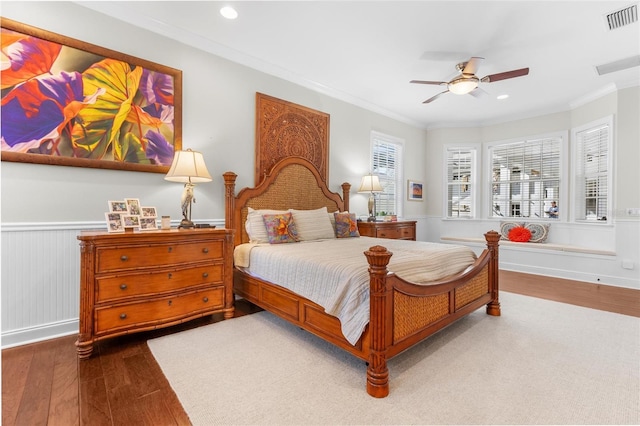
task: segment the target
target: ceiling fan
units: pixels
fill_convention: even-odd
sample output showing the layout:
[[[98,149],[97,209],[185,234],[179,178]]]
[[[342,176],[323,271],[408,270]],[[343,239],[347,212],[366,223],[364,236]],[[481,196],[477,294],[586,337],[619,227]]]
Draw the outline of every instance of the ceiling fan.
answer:
[[[489,75],[479,78],[475,75],[483,58],[479,57],[472,57],[466,62],[457,63],[456,69],[460,75],[456,76],[450,82],[440,81],[411,80],[410,83],[447,86],[446,90],[426,100],[422,103],[429,103],[433,101],[443,94],[449,92],[456,94],[470,94],[473,96],[479,96],[485,93],[478,86],[480,82],[484,83],[488,83],[528,75],[530,68],[525,68]]]

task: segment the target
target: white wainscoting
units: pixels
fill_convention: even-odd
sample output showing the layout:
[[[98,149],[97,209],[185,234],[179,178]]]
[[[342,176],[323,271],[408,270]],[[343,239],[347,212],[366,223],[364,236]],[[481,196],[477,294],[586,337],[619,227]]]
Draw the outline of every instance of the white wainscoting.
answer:
[[[77,235],[84,229],[106,229],[104,222],[77,222],[75,223],[2,223],[1,231],[1,348],[6,348],[77,333],[79,329],[80,251]],[[209,220],[204,222],[224,227],[224,220]],[[178,220],[172,226],[177,226]]]
[[[618,219],[614,225],[599,226],[565,223],[551,223],[548,242],[553,245],[568,246],[577,249],[563,251],[551,250],[531,244],[518,245],[513,243],[501,245],[499,257],[500,269],[567,279],[636,289],[640,289],[640,221],[632,219]],[[417,225],[426,227],[427,241],[452,243],[441,237],[470,238],[483,238],[483,234],[492,229],[499,232],[499,221],[485,220],[444,220],[440,217],[429,217],[426,221],[422,221]],[[464,242],[478,253],[483,249],[484,243]],[[597,252],[606,252],[609,254],[597,254]],[[585,252],[578,252],[581,247]]]

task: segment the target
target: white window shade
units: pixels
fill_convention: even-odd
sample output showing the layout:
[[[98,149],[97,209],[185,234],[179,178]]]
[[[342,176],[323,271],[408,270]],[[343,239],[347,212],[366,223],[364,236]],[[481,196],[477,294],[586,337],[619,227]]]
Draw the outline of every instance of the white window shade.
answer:
[[[576,210],[575,214],[576,220],[595,221],[607,221],[609,208],[610,190],[609,174],[610,156],[609,152],[610,142],[610,123],[605,123],[575,132],[576,148]]]
[[[475,217],[474,201],[476,190],[476,183],[474,178],[476,165],[475,155],[476,153],[474,149],[464,148],[448,148],[446,152],[447,186],[447,211],[446,216],[449,218],[471,218]]]
[[[549,218],[548,211],[553,201],[559,204],[561,183],[561,151],[562,137],[552,137],[519,141],[496,145],[490,148],[491,174],[491,212],[490,217],[520,217],[538,219]]]
[[[401,199],[402,193],[403,141],[393,137],[376,132],[372,132],[371,136],[372,150],[372,174],[378,176],[382,191],[376,194],[376,209],[379,214],[383,212],[390,214],[402,215],[402,206]]]

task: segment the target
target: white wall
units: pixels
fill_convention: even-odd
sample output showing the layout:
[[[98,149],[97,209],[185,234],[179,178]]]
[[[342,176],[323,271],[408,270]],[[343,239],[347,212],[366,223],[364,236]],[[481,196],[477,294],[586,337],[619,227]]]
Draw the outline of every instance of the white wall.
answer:
[[[426,157],[426,131],[363,109],[130,25],[69,2],[8,2],[2,1],[2,16],[13,20],[178,69],[183,70],[183,147],[201,151],[214,178],[213,182],[199,185],[195,190],[196,202],[193,208],[193,219],[220,225],[224,223],[224,198],[222,173],[232,171],[238,174],[237,189],[254,184],[255,94],[260,92],[330,114],[329,184],[332,191],[341,192],[340,186],[344,181],[352,183],[351,210],[362,215],[367,215],[367,196],[356,192],[361,176],[369,171],[370,132],[374,130],[404,139],[406,152],[406,175],[414,179],[424,180],[422,159]],[[75,235],[85,228],[106,228],[103,222],[108,200],[138,197],[144,205],[156,206],[159,215],[171,215],[174,222],[180,218],[181,185],[165,181],[162,174],[3,162],[0,166],[1,213],[3,238],[2,261],[2,324],[3,346],[67,332],[77,326],[79,249],[58,253],[59,244],[47,235],[59,230],[71,247],[78,247]],[[405,218],[423,218],[426,203],[413,203],[405,205]],[[71,302],[65,310],[57,309],[60,300],[47,290],[54,281]],[[21,260],[34,244],[39,244],[39,253],[52,253]]]
[[[222,172],[231,170],[238,174],[238,187],[253,184],[255,128],[255,93],[260,92],[325,112],[330,114],[330,185],[332,190],[339,191],[341,182],[348,181],[355,187],[369,168],[369,134],[372,129],[406,139],[407,172],[416,179],[423,179],[420,159],[425,157],[425,131],[362,109],[277,78],[193,48],[67,2],[2,2],[2,13],[4,17],[175,68],[183,70],[183,147],[202,151],[215,181],[197,186],[195,193],[197,202],[193,212],[194,219],[218,219],[224,217]],[[159,214],[179,218],[181,185],[164,181],[162,174],[118,171],[2,162],[2,222],[53,222],[101,220],[108,200],[136,197],[145,205],[157,206]],[[353,188],[353,208],[366,215],[366,198]],[[412,203],[406,210],[408,215],[421,215],[423,206]]]
[[[613,255],[599,255],[552,251],[530,245],[516,248],[505,246],[501,247],[500,268],[564,278],[640,289],[640,217],[627,214],[627,209],[640,207],[640,110],[640,87],[633,87],[619,90],[568,111],[478,128],[452,129],[429,129],[428,134],[427,157],[427,196],[428,201],[426,226],[428,231],[427,240],[439,241],[441,237],[480,237],[489,229],[499,230],[499,219],[487,218],[486,213],[473,220],[443,220],[443,152],[445,144],[484,144],[490,142],[537,135],[560,131],[569,132],[573,128],[610,115],[614,115],[614,163],[613,176],[615,190],[613,196],[613,214],[609,224],[580,224],[561,221],[551,223],[549,243],[598,250],[611,251]],[[480,187],[479,197],[483,201],[487,196]]]
[[[197,186],[193,219],[221,225],[224,219],[222,172],[231,170],[238,174],[238,188],[253,184],[255,117],[255,93],[260,92],[325,112],[330,114],[330,156],[329,183],[332,190],[339,191],[341,182],[352,182],[351,210],[366,215],[367,196],[355,192],[361,176],[369,170],[369,138],[371,129],[405,139],[405,178],[425,181],[425,202],[404,202],[405,217],[418,220],[418,240],[438,241],[445,235],[479,235],[495,226],[495,222],[488,220],[457,222],[442,220],[442,144],[450,142],[478,142],[569,128],[590,114],[590,108],[483,128],[424,130],[377,114],[113,19],[70,2],[3,2],[1,6],[4,17],[178,69],[183,70],[183,146],[203,152],[215,181]],[[102,227],[108,200],[137,197],[146,205],[157,206],[159,214],[179,218],[181,185],[165,181],[161,174],[0,162],[0,180],[2,235],[2,347],[77,331],[79,270],[76,235],[82,229]],[[602,277],[601,282],[638,288],[638,219],[626,217],[616,219],[611,232],[590,237],[612,246],[617,254],[611,258],[569,255],[551,258],[546,254],[505,249],[501,253],[501,267],[590,281]],[[617,176],[616,208],[640,207],[640,197],[637,193],[639,178],[638,88],[620,91],[616,100],[607,104],[615,106],[619,136],[616,143]],[[581,229],[565,224],[551,238],[585,242]],[[632,259],[636,268],[631,271],[620,269],[622,258]]]

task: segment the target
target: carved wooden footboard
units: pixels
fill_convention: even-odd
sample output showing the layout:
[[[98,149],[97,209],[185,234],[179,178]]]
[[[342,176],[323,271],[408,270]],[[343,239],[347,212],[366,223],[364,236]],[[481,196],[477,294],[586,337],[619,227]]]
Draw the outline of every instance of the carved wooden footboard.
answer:
[[[367,392],[374,397],[386,397],[389,392],[389,376],[387,360],[484,305],[489,315],[501,315],[498,294],[498,232],[492,231],[485,234],[487,247],[472,266],[460,274],[427,285],[408,282],[388,271],[387,267],[392,254],[383,246],[373,246],[364,253],[369,264],[370,284],[370,320],[361,338],[354,346],[343,337],[339,320],[325,313],[321,306],[281,286],[252,277],[238,268],[234,268],[234,290],[237,295],[346,350],[367,362]],[[314,209],[327,206],[328,211],[340,211],[348,209],[349,184],[343,184],[343,198],[329,190],[312,164],[301,158],[289,157],[276,165],[268,176],[255,188],[246,188],[235,195],[235,173],[225,172],[226,228],[235,229],[236,245],[249,241],[244,227],[248,208],[299,209]]]

